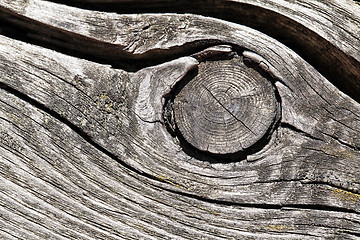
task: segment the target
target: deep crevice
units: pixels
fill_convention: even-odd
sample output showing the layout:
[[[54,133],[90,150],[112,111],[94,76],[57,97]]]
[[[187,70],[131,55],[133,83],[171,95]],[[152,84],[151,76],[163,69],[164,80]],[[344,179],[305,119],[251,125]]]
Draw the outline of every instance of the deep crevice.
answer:
[[[7,85],[3,83],[0,83],[0,88],[39,109],[45,112],[67,126],[80,136],[87,142],[99,151],[116,161],[131,171],[137,174],[155,181],[158,182],[168,183],[165,181],[157,178],[147,173],[140,171],[133,167],[127,164],[122,161],[114,154],[110,152],[101,146],[97,143],[88,135],[68,120],[62,117],[61,115],[26,95]],[[357,214],[357,211],[350,209],[338,207],[322,205],[296,204],[263,204],[241,203],[233,202],[222,200],[216,200],[185,192],[175,190],[156,185],[158,187],[166,191],[189,198],[196,199],[200,201],[217,204],[228,206],[233,206],[235,205],[241,207],[252,208],[269,209],[280,210],[284,208],[294,208],[308,210],[317,210],[337,212],[352,213]]]
[[[96,148],[96,149],[122,165],[131,171],[137,174],[142,176],[153,180],[159,182],[168,183],[151,175],[144,172],[140,171],[133,167],[120,160],[116,155],[110,152],[101,146],[97,143],[88,135],[68,120],[63,117],[58,113],[48,108],[44,105],[38,102],[30,97],[7,85],[3,83],[0,83],[0,88],[39,109],[45,112],[67,126],[92,146]],[[178,191],[166,188],[160,186],[156,186],[164,190],[177,194],[207,202],[216,203],[226,205],[233,205],[234,203],[226,201],[222,201],[214,200],[203,197],[193,194]],[[257,207],[267,209],[281,209],[281,206],[276,205],[258,204],[238,204],[239,206],[250,207]]]
[[[280,127],[286,128],[298,133],[300,133],[302,135],[314,140],[320,141],[324,141],[325,140],[316,137],[300,129],[295,126],[285,122],[281,122],[280,125]]]
[[[39,22],[28,19],[6,10],[0,6],[0,35],[23,42],[53,50],[66,55],[83,59],[101,64],[110,65],[114,68],[122,69],[128,72],[135,72],[144,68],[164,63],[185,56],[190,56],[208,47],[215,45],[225,44],[225,42],[214,39],[200,40],[192,42],[188,42],[181,46],[175,46],[168,49],[153,49],[141,54],[133,54],[126,51],[120,46],[114,44],[106,43],[90,38],[45,25]]]
[[[337,137],[324,132],[321,133],[335,140],[341,144],[352,149],[352,150],[359,151],[360,151],[360,147],[357,147],[347,143],[341,140]]]
[[[342,52],[336,47],[315,32],[308,29],[299,23],[287,17],[273,11],[253,5],[249,4],[216,0],[201,0],[197,1],[189,0],[175,1],[163,0],[150,4],[145,0],[136,0],[129,2],[116,3],[115,1],[106,3],[93,1],[92,3],[86,1],[80,0],[70,2],[65,0],[52,0],[52,2],[65,4],[85,9],[109,12],[115,12],[121,14],[162,13],[189,13],[212,17],[248,26],[276,39],[294,51],[314,67],[319,72],[334,84],[338,88],[343,92],[353,98],[355,101],[360,102],[360,86],[359,82],[360,76],[360,62]]]
[[[331,206],[319,204],[262,204],[244,203],[232,202],[223,200],[219,200],[211,199],[197,195],[192,194],[185,192],[180,192],[175,190],[169,189],[164,189],[164,190],[186,197],[191,198],[210,203],[222,205],[227,206],[235,206],[247,208],[271,209],[274,210],[290,210],[286,208],[291,208],[305,210],[314,210],[325,211],[338,212],[358,214],[358,212],[352,209],[345,208],[341,207]]]
[[[213,17],[248,26],[276,39],[297,53],[337,87],[356,101],[360,103],[360,86],[359,82],[360,76],[360,63],[352,57],[345,54],[316,33],[293,20],[278,13],[250,4],[211,0],[191,1],[193,0],[173,1],[165,0],[151,4],[143,0],[119,3],[113,2],[102,3],[79,1],[52,0],[52,2],[64,4],[85,9],[109,12],[115,12],[120,14],[143,13],[190,13]],[[181,55],[186,55],[188,50],[186,46],[168,51],[154,52],[150,54],[145,54],[138,59],[124,53],[120,54],[115,45],[100,43],[93,43],[93,46],[101,47],[105,54],[94,53],[92,47],[85,48],[81,47],[85,41],[78,41],[81,37],[77,35],[65,37],[65,31],[50,29],[54,32],[61,32],[61,34],[56,34],[60,41],[70,41],[64,49],[53,43],[44,42],[44,33],[48,32],[49,27],[43,25],[30,31],[39,37],[36,41],[28,36],[23,40],[72,55],[102,63],[110,64],[117,68],[121,68],[128,71],[135,71],[144,67],[158,64]],[[23,31],[16,31],[16,35],[22,32],[29,32],[30,28],[41,23],[26,20],[13,14],[10,18],[17,18],[17,21],[5,21],[5,26],[15,23],[15,30],[18,26]],[[0,18],[9,19],[4,8]],[[85,39],[88,45],[91,40]],[[9,33],[3,31],[4,36]],[[121,54],[125,56],[122,60]],[[188,47],[193,48],[194,45]]]
[[[99,151],[116,161],[131,171],[135,173],[153,180],[160,181],[156,177],[141,171],[124,162],[115,155],[97,143],[87,134],[70,121],[63,117],[58,113],[48,108],[44,105],[40,103],[28,96],[11,87],[4,83],[0,83],[0,89],[2,89],[35,107],[45,112],[67,126],[77,134],[83,138],[88,143]]]

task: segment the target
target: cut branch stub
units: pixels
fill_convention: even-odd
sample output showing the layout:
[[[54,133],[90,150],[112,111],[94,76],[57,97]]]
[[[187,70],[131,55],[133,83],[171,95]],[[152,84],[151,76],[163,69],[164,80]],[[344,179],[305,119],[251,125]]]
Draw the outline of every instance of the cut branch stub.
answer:
[[[253,150],[258,147],[258,143],[267,138],[271,133],[278,118],[279,104],[277,100],[274,87],[268,78],[253,68],[246,66],[243,61],[239,56],[235,55],[232,59],[202,62],[198,67],[198,72],[195,77],[188,82],[179,92],[174,99],[174,112],[176,125],[184,139],[194,147],[202,151],[214,154],[232,154],[249,150]]]

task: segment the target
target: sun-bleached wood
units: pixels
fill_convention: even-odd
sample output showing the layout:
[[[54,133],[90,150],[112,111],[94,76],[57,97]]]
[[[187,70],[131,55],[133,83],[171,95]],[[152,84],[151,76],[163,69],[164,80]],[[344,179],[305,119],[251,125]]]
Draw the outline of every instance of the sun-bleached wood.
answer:
[[[360,140],[359,136],[360,104],[342,92],[290,47],[270,36],[246,26],[213,18],[190,14],[119,14],[86,10],[40,0],[18,1],[4,1],[0,3],[1,20],[7,24],[0,25],[0,125],[0,239],[251,239],[321,239],[325,238],[356,239],[360,233]],[[271,79],[281,102],[280,120],[264,147],[240,160],[224,161],[212,158],[200,159],[187,153],[178,138],[169,132],[164,121],[164,104],[176,85],[190,72],[201,70],[210,48],[219,52],[218,44],[229,46],[265,77]],[[349,68],[344,76],[352,76],[347,83],[351,85],[359,74],[359,39],[355,37],[359,27],[356,5],[350,1],[295,1],[279,1],[252,1],[253,5],[291,18],[306,29],[311,29],[317,36],[308,31],[309,47],[304,50],[314,49],[314,54],[324,52],[317,59],[327,67],[332,58],[322,62],[323,56],[330,56],[329,49],[336,47],[331,56],[340,60],[334,70]],[[298,29],[288,33],[302,39],[301,28],[297,25]],[[240,1],[231,1],[234,9],[242,13]],[[316,41],[327,44],[328,49],[315,49]],[[279,18],[284,27],[291,28],[293,22]],[[216,9],[219,3],[202,10]],[[342,16],[341,26],[334,16]],[[213,64],[220,64],[222,60],[215,60]],[[7,26],[15,27],[13,33]]]

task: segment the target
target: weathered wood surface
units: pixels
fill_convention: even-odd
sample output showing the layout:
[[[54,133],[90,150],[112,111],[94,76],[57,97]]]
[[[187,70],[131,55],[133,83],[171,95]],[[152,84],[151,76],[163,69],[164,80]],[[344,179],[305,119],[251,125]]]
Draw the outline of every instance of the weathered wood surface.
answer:
[[[146,8],[137,1],[94,1],[74,1],[75,7],[39,0],[20,1],[0,0],[0,7],[0,122],[0,239],[275,239],[279,238],[292,239],[357,239],[360,235],[360,83],[360,6],[352,1],[226,1],[206,1],[191,5],[186,1],[155,1]],[[244,66],[270,82],[276,94],[270,97],[279,105],[279,117],[274,117],[276,124],[269,124],[268,138],[254,149],[227,160],[223,154],[204,154],[188,148],[176,131],[172,134],[164,112],[165,104],[183,78],[203,69],[204,64],[221,64],[219,57],[229,53],[247,62]],[[189,12],[212,16],[220,19],[190,14],[123,14],[121,6],[130,12],[151,12],[167,11],[169,3],[174,4],[173,12]],[[206,97],[218,99],[212,102],[214,108],[225,105],[212,93]],[[224,49],[210,46],[229,45]],[[212,66],[215,75],[220,73]]]
[[[196,72],[196,76],[185,85],[176,96],[174,100],[174,121],[184,139],[197,149],[214,154],[229,154],[233,155],[254,148],[254,145],[262,140],[272,133],[273,127],[279,119],[280,105],[277,101],[275,90],[270,81],[264,77],[255,69],[246,66],[246,57],[239,56],[234,54],[230,59],[221,59],[200,63]],[[234,155],[235,159],[241,157]]]

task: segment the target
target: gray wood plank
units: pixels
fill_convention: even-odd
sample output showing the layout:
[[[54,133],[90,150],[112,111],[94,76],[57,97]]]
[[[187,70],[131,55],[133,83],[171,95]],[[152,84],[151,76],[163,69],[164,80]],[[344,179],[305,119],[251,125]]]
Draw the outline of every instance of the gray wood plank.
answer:
[[[38,0],[25,2],[3,1],[0,10],[10,16],[21,15],[13,21],[15,25],[24,26],[24,19],[32,19],[33,29],[39,32],[44,29],[57,36],[74,40],[64,47],[101,55],[110,54],[107,58],[110,62],[118,56],[120,62],[150,61],[147,66],[132,72],[115,68],[110,65],[82,59],[0,35],[0,226],[0,237],[6,239],[208,239],[315,239],[330,238],[355,239],[359,236],[360,186],[360,104],[342,92],[295,52],[275,39],[248,27],[216,19],[189,14],[159,14],[123,15],[85,10]],[[196,52],[219,42],[232,45],[231,51],[245,58],[250,68],[257,71],[272,83],[281,106],[281,119],[261,150],[249,153],[244,158],[222,162],[221,156],[205,158],[189,154],[179,139],[168,131],[163,116],[165,100],[189,72],[201,69],[199,65],[214,53]],[[346,56],[358,59],[356,32],[345,31],[340,40],[339,34],[329,35],[330,24],[319,25],[314,19],[327,15],[308,13],[315,22],[311,27],[342,51]],[[300,10],[297,14],[289,10],[293,5],[288,1],[273,1],[262,6],[277,8],[295,19],[310,6],[303,3],[298,5]],[[320,4],[312,0],[321,9],[335,8],[341,10],[347,9],[342,2]],[[356,16],[345,21],[354,25],[343,27],[349,29],[360,24]],[[358,74],[355,63],[348,71]],[[343,16],[350,16],[358,10],[352,9]],[[347,40],[352,41],[354,48],[348,47]],[[334,31],[344,32],[337,26]]]

